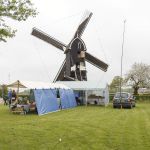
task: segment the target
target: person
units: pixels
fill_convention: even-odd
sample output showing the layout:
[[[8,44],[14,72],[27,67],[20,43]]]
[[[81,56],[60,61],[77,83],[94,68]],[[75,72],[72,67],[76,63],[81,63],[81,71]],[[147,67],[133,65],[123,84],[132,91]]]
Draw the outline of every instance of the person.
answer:
[[[4,104],[5,105],[9,104],[8,103],[8,99],[9,100],[7,95],[5,95],[3,96]]]
[[[12,91],[11,88],[8,92],[8,94],[9,106],[10,107],[12,100]]]
[[[81,98],[78,96],[75,97],[77,105],[81,105],[82,103],[81,102]]]
[[[80,105],[80,102],[78,96],[75,96],[75,98],[77,105]]]
[[[61,99],[59,98],[57,98],[57,103],[60,110],[62,109]]]
[[[12,95],[12,100],[15,101],[17,96],[15,90],[13,90]]]
[[[62,108],[62,106],[60,97],[60,93],[58,89],[57,89],[56,93],[57,97],[57,101],[60,111]]]

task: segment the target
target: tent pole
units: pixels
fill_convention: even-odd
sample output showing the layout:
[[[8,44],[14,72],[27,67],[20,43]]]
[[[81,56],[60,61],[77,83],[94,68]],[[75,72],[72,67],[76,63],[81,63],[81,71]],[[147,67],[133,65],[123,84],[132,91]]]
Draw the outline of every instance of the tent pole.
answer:
[[[4,101],[4,83],[2,86],[2,97]]]
[[[87,107],[87,90],[85,90],[85,95],[86,105]]]
[[[17,95],[19,92],[19,79],[18,81],[17,90]]]
[[[19,88],[19,80],[16,82],[18,82],[17,89],[17,94],[16,97],[18,98],[16,98],[18,102],[18,100]]]

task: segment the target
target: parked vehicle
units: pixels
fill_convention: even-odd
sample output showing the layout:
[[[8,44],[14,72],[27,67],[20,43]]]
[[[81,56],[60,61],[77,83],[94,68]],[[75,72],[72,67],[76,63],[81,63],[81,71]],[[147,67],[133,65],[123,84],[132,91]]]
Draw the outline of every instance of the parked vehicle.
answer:
[[[135,107],[135,96],[134,98],[133,94],[125,92],[120,92],[122,93],[118,92],[117,92],[114,97],[113,100],[113,107],[116,108],[122,108],[120,107],[125,108],[130,108]]]

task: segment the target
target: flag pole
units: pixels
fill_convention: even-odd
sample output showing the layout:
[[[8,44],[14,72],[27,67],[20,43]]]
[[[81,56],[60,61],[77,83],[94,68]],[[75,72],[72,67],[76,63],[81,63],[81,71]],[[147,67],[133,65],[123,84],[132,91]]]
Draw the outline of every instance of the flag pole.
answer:
[[[122,89],[122,75],[123,65],[123,61],[124,47],[124,40],[125,32],[125,28],[126,20],[124,20],[124,24],[123,33],[122,48],[121,57],[121,68],[120,81],[120,94],[121,100],[120,98],[121,109],[122,107],[121,101],[122,99],[122,95],[121,97]]]

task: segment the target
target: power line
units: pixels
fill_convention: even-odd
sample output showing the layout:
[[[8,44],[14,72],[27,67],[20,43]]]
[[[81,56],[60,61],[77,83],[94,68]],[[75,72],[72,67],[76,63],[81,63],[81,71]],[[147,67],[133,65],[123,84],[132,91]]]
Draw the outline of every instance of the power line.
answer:
[[[83,12],[81,11],[74,14],[70,15],[69,16],[60,18],[50,22],[52,23],[50,24],[56,24],[66,20],[68,20],[76,16],[80,16],[78,15],[83,14]]]
[[[95,28],[92,28],[95,30],[95,34],[98,42],[98,46],[99,46],[104,56],[105,61],[108,62],[108,61],[105,51],[104,47],[102,43],[102,38],[99,33],[99,27],[97,26],[97,22],[93,23],[95,24]],[[104,80],[105,75],[106,77],[107,72],[104,73],[104,71],[100,78],[98,82],[97,81],[96,86],[97,88],[102,80],[103,78]]]
[[[47,77],[49,81],[51,81],[50,77],[49,72],[47,69],[46,65],[39,51],[39,49],[36,44],[34,40],[33,41],[35,49],[35,51],[39,56],[40,61],[42,66],[43,66],[43,71],[44,69],[45,74]]]
[[[102,43],[102,38],[99,34],[99,31],[97,27],[95,25],[95,28],[94,28],[96,32],[98,44],[100,46],[101,50],[103,53],[105,59],[108,63],[108,61],[105,51],[104,47]]]

